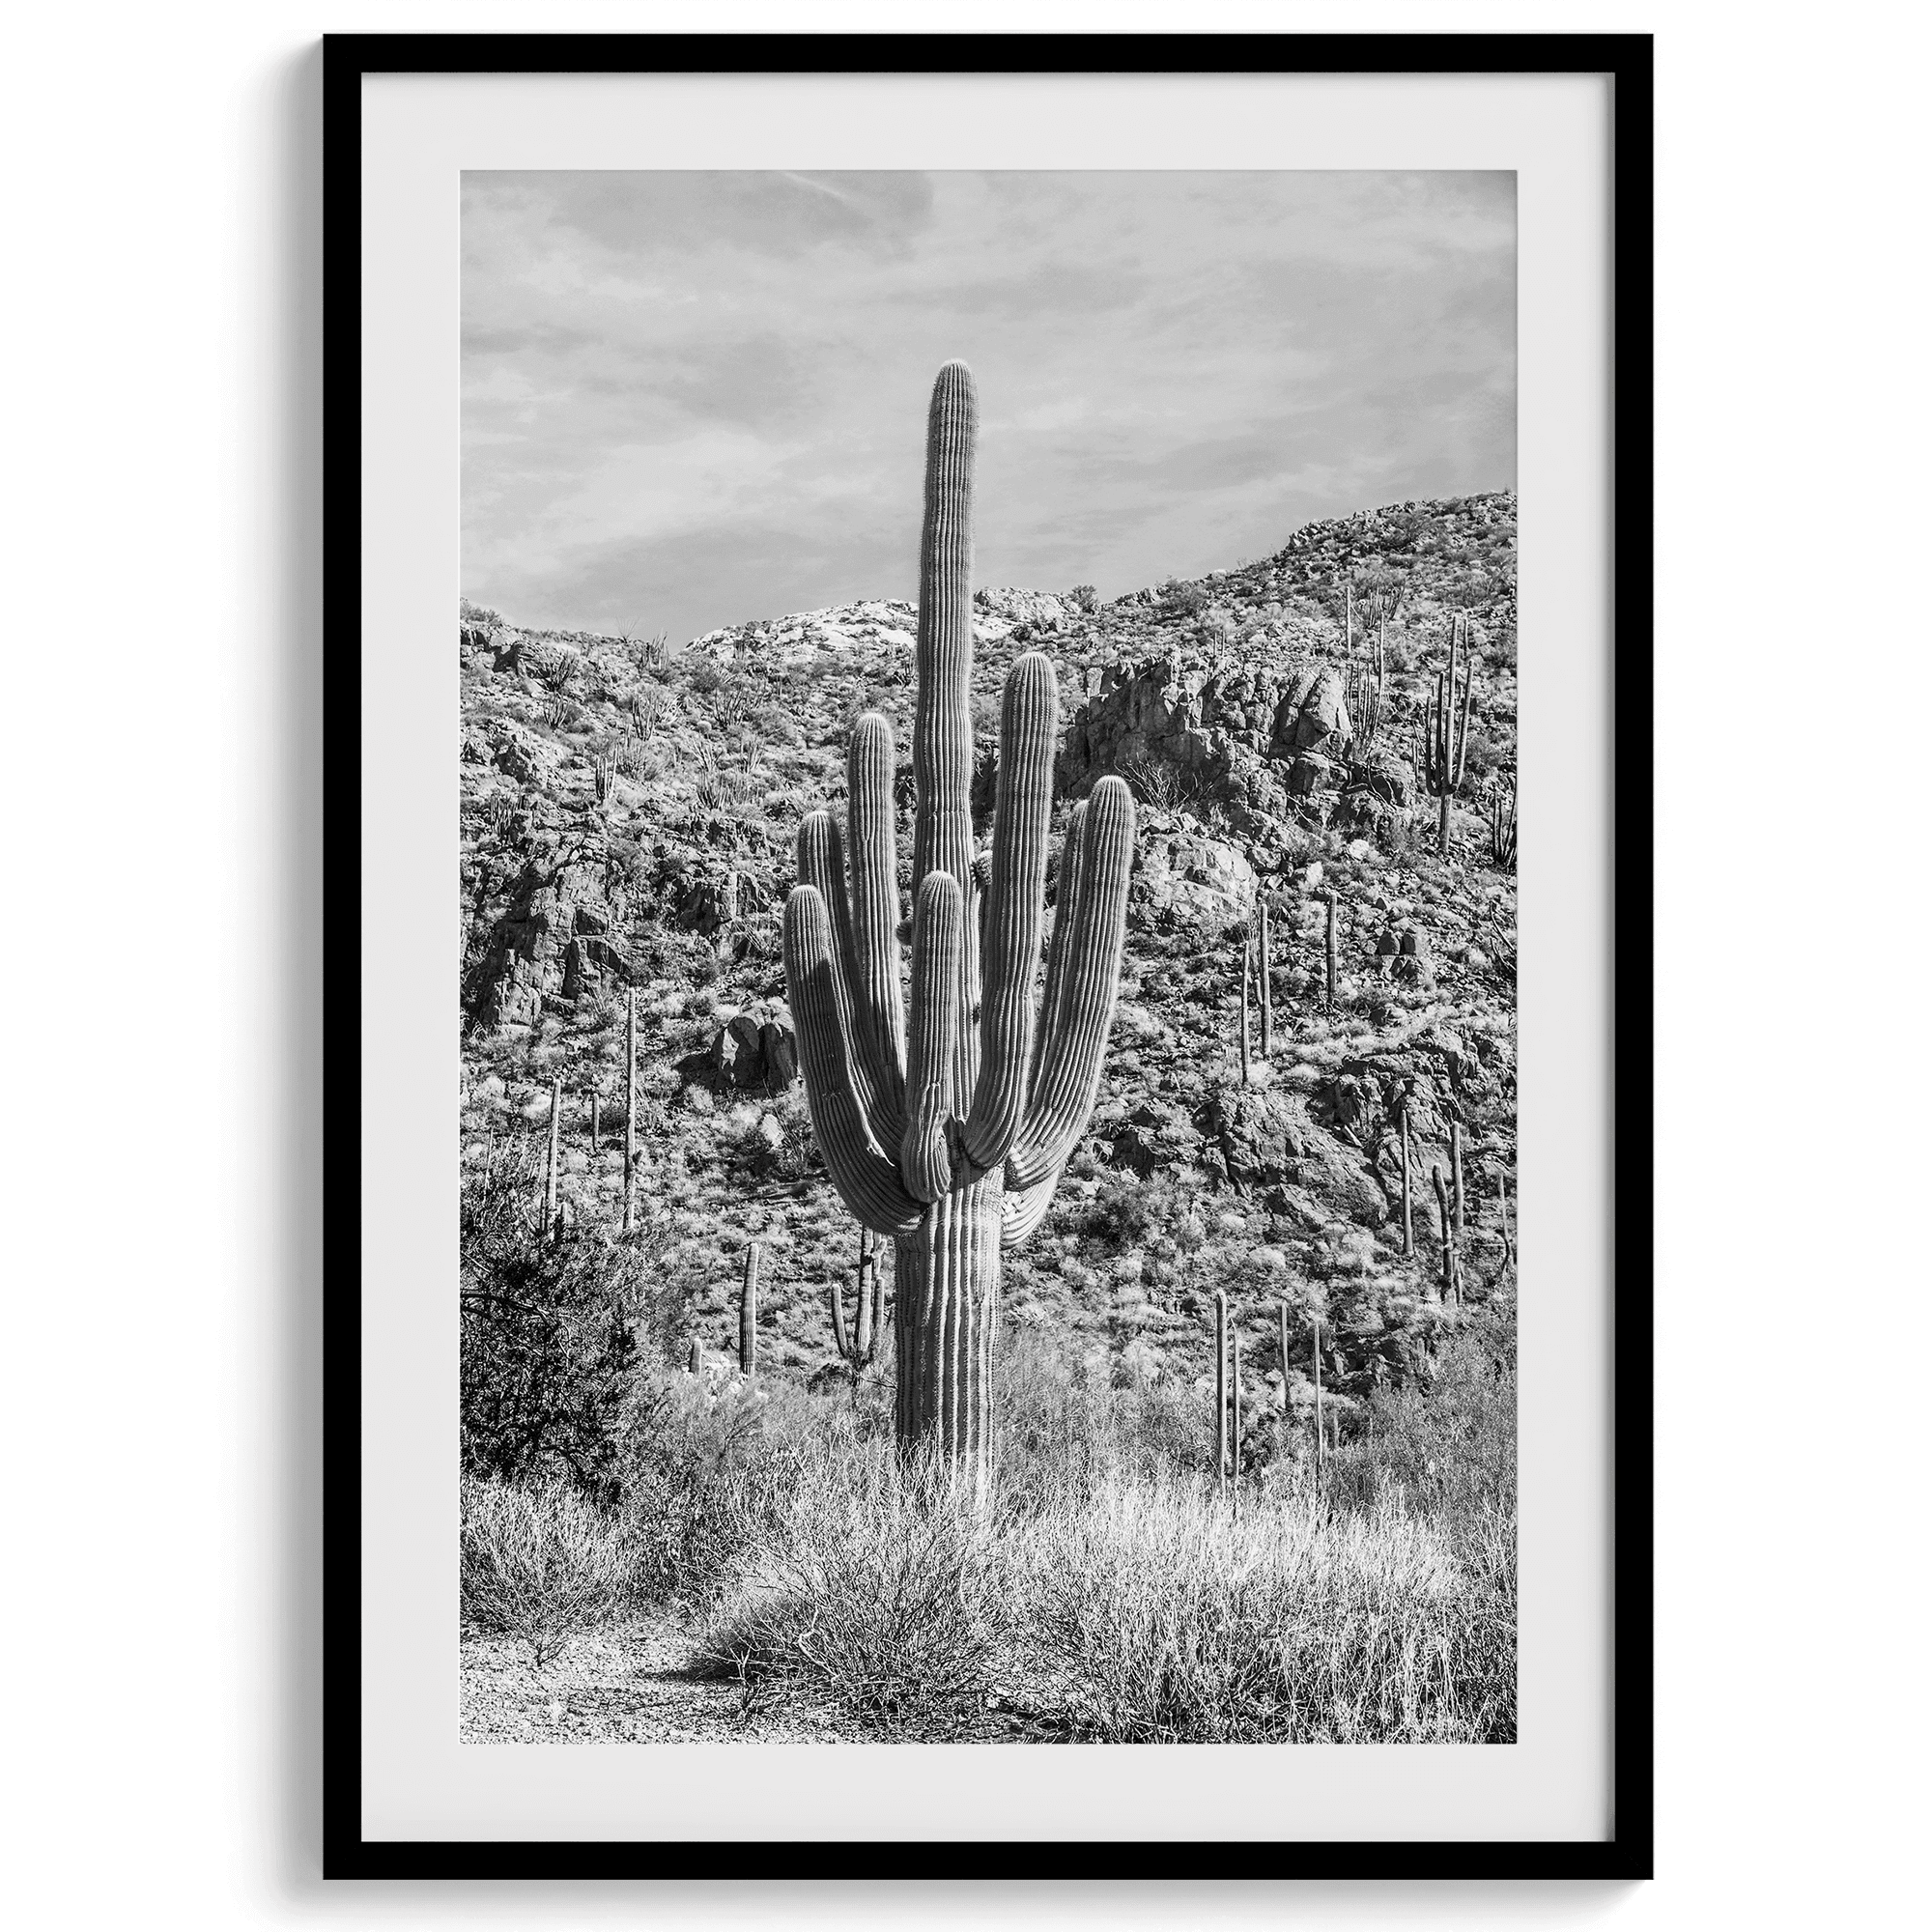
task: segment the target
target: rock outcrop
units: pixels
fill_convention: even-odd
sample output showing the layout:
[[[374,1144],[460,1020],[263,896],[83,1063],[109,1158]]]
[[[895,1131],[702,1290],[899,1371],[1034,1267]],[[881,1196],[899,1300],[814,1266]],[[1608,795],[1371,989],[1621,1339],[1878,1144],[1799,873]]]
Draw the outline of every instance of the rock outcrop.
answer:
[[[1097,695],[1082,706],[1069,724],[1056,776],[1063,791],[1083,797],[1103,775],[1146,778],[1162,767],[1170,767],[1179,787],[1207,798],[1225,796],[1258,761],[1279,763],[1285,781],[1299,756],[1339,754],[1350,729],[1342,672],[1335,665],[1313,665],[1288,673],[1249,667],[1221,671],[1174,653],[1142,663],[1108,668]]]

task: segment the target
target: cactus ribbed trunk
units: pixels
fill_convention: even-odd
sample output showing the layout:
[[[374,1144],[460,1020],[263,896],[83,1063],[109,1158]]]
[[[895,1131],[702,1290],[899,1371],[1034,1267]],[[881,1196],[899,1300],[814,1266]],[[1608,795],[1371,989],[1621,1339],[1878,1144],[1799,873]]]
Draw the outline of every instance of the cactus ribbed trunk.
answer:
[[[992,1343],[997,1320],[1000,1272],[1001,1181],[995,1175],[932,1202],[915,1235],[895,1242],[897,1307],[897,1424],[900,1440],[915,1448],[933,1448],[958,1468],[977,1495],[983,1495],[990,1473],[991,1433],[990,1395]]]
[[[1450,1126],[1451,1159],[1451,1180],[1455,1236],[1460,1246],[1465,1231],[1464,1188],[1463,1184],[1463,1133],[1461,1122],[1453,1120]]]

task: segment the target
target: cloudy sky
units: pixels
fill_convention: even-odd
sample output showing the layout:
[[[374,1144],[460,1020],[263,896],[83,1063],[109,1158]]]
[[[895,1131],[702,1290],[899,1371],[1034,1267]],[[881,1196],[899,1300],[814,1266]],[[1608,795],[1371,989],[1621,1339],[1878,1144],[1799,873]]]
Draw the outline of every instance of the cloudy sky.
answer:
[[[976,370],[981,409],[976,582],[1061,589],[1091,582],[1105,595],[1265,554],[1308,520],[1392,500],[1507,488],[1515,482],[1515,185],[1512,174],[664,174],[470,173],[464,185],[464,591],[520,623],[690,637],[719,625],[866,597],[914,594],[925,401],[939,364],[959,355]]]

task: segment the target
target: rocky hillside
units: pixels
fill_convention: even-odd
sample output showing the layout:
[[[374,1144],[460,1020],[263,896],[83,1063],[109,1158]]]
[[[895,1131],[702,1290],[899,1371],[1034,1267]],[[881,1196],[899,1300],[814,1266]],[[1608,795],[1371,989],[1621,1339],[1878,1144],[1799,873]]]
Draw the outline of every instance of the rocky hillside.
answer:
[[[1122,995],[1098,1109],[1045,1224],[1007,1264],[1009,1321],[1054,1336],[1113,1378],[1199,1377],[1208,1360],[1204,1300],[1225,1285],[1242,1309],[1261,1361],[1278,1298],[1332,1324],[1331,1386],[1343,1395],[1418,1372],[1435,1332],[1463,1317],[1442,1302],[1432,1166],[1449,1173],[1451,1123],[1461,1126],[1465,1179],[1464,1302],[1509,1293],[1498,1189],[1515,1198],[1515,866],[1492,856],[1488,801],[1512,787],[1516,754],[1514,496],[1405,504],[1305,527],[1273,556],[1101,603],[1090,592],[980,591],[976,598],[977,806],[990,810],[999,684],[1019,649],[1045,648],[1062,668],[1063,732],[1056,824],[1102,773],[1121,772],[1144,803]],[[882,709],[909,744],[915,611],[903,602],[870,602],[720,630],[687,643],[526,631],[466,605],[461,626],[465,1175],[538,1171],[553,1080],[564,1083],[562,1214],[615,1231],[620,1216],[625,992],[638,989],[642,1232],[684,1324],[716,1363],[733,1345],[739,1255],[751,1238],[764,1243],[762,1368],[805,1379],[836,1367],[825,1290],[855,1266],[859,1235],[823,1177],[800,1094],[777,940],[794,831],[806,810],[842,798],[844,735],[858,711]],[[1474,653],[1465,768],[1445,859],[1417,763],[1455,619]],[[1273,1050],[1240,1082],[1241,957],[1265,904],[1272,936]],[[1405,1092],[1416,1147],[1415,1254],[1403,1256],[1397,1109]],[[1336,905],[1339,981],[1332,1010],[1323,1001],[1328,894]]]

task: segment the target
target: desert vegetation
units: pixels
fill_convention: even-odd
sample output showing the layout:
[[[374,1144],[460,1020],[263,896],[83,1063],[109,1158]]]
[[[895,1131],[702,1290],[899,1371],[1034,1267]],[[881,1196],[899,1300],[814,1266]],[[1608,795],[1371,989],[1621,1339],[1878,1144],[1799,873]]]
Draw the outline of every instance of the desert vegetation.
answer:
[[[920,606],[875,602],[669,640],[518,631],[493,611],[464,606],[463,1594],[466,1736],[796,1735],[1113,1740],[1503,1740],[1515,1736],[1515,628],[1513,499],[1403,505],[1300,530],[1276,555],[1120,598],[970,587],[971,384],[951,369],[935,390]]]

